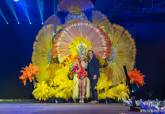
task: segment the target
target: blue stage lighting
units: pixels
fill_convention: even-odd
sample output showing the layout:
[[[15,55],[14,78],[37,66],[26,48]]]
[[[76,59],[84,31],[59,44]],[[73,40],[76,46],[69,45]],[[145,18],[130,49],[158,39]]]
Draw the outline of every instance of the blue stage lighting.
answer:
[[[30,15],[29,17],[28,7],[26,3],[26,0],[20,0],[19,4],[23,10],[23,12],[24,12],[26,17],[27,17],[29,24],[31,24]]]
[[[40,15],[41,21],[42,23],[40,24],[42,24],[44,20],[43,11],[44,5],[44,1],[43,0],[41,1],[42,0],[37,0],[38,7]]]
[[[9,24],[4,14],[0,8],[0,14],[6,23],[7,24]]]
[[[16,2],[20,0],[14,0]]]
[[[12,0],[5,0],[9,8],[13,14],[17,22],[18,24],[19,22],[15,9],[14,5]]]
[[[54,0],[54,14],[57,14],[57,7],[59,0]]]

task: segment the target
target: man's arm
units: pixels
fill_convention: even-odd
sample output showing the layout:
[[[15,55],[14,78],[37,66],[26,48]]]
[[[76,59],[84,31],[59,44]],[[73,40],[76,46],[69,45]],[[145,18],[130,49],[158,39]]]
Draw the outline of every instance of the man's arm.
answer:
[[[100,67],[98,59],[96,58],[94,62],[94,68],[95,72],[94,79],[97,79],[99,76],[99,67]]]

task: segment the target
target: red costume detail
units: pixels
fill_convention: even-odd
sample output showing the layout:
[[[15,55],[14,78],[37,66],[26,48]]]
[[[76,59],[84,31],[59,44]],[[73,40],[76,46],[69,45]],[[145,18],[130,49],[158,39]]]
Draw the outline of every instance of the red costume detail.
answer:
[[[76,64],[73,68],[72,72],[77,73],[79,79],[82,77],[87,77],[87,73],[84,68],[83,68],[81,64]]]

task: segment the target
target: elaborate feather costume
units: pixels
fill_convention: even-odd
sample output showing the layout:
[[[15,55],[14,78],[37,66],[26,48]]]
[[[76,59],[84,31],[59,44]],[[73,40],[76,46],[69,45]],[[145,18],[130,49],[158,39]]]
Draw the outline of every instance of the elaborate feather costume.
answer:
[[[98,92],[98,98],[103,99],[110,98],[118,100],[123,100],[128,98],[129,91],[126,85],[126,80],[123,68],[124,64],[129,71],[133,69],[135,62],[136,52],[136,48],[135,43],[133,39],[127,30],[120,26],[115,24],[111,24],[108,19],[105,15],[98,11],[92,10],[93,9],[94,6],[90,0],[61,0],[58,7],[59,11],[69,12],[65,19],[65,23],[62,25],[59,17],[54,15],[50,17],[46,20],[44,25],[38,34],[34,43],[33,50],[32,59],[32,63],[38,67],[39,71],[35,77],[38,82],[34,89],[33,94],[37,100],[46,100],[50,98],[60,98],[67,99],[71,98],[76,99],[78,95],[77,94],[78,89],[77,78],[73,78],[74,76],[70,75],[71,69],[73,65],[77,60],[77,56],[80,54],[85,57],[88,50],[91,49],[93,50],[98,58],[100,63],[102,64],[106,63],[105,67],[101,68],[100,73],[100,77],[97,84],[96,88]],[[91,10],[91,15],[92,19],[90,21],[88,16],[83,12],[87,10]],[[87,88],[90,89],[88,82]],[[90,93],[88,92],[87,96],[89,97]],[[73,80],[69,80],[71,76]]]

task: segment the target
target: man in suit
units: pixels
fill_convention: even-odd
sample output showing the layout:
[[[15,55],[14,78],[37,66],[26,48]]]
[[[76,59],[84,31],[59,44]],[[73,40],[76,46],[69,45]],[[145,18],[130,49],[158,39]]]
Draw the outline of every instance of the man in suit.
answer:
[[[87,70],[89,79],[90,79],[91,86],[92,100],[93,100],[92,103],[97,103],[98,102],[97,99],[98,101],[97,96],[97,92],[95,88],[96,85],[99,77],[100,76],[99,69],[99,62],[94,53],[92,50],[88,50],[88,65]]]

